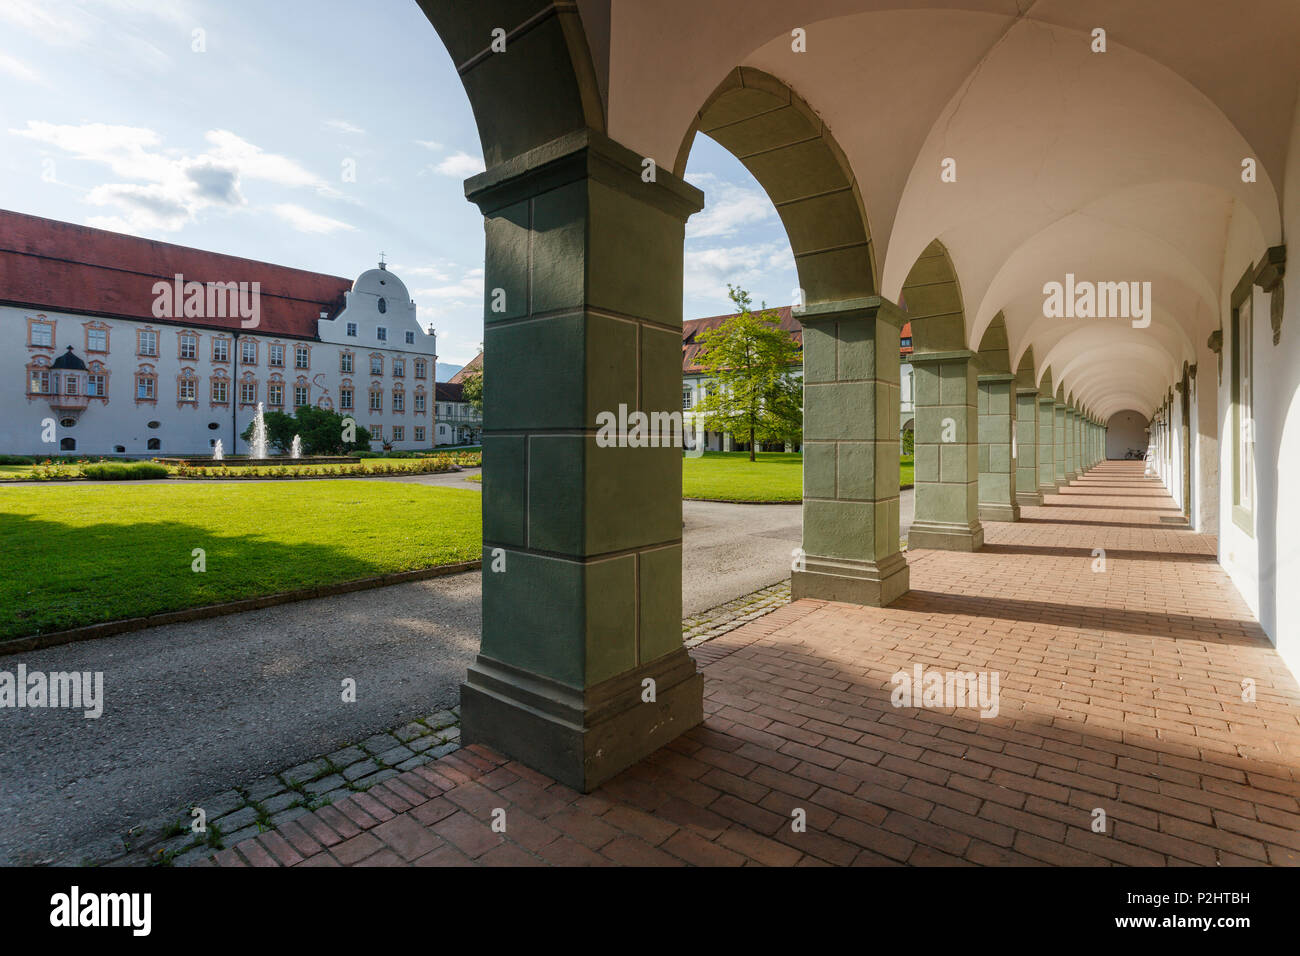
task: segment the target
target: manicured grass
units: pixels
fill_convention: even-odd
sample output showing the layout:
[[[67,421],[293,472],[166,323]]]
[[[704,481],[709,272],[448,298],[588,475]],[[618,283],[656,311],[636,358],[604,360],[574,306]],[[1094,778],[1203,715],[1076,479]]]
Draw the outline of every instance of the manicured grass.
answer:
[[[701,458],[683,458],[683,497],[689,499],[768,502],[800,502],[802,497],[802,455],[798,453],[759,452],[755,463],[750,463],[747,452],[706,452]],[[913,478],[912,458],[902,458],[900,466],[901,487],[911,486]]]
[[[914,456],[900,456],[900,488],[908,488],[914,485]]]
[[[380,575],[478,559],[481,555],[481,493],[408,483],[358,480],[257,483],[170,482],[163,484],[85,483],[0,487],[0,639]],[[205,550],[206,572],[191,570],[196,547]]]

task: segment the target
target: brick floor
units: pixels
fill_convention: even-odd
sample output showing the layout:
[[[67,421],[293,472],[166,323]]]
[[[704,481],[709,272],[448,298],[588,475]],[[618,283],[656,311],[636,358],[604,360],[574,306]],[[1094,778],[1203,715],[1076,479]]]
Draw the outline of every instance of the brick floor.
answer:
[[[1103,463],[1011,524],[986,524],[986,547],[978,553],[911,552],[911,592],[884,610],[810,601],[790,604],[692,650],[706,677],[705,723],[585,797],[484,747],[470,746],[216,855],[219,865],[925,865],[1300,864],[1300,691],[1214,558],[1215,540],[1176,526],[1177,511],[1157,481],[1141,477],[1141,463]],[[894,707],[892,675],[920,663],[925,670],[998,673],[999,713],[983,719],[970,707]],[[1254,681],[1254,700],[1242,701],[1245,680]],[[505,834],[492,826],[504,810]]]

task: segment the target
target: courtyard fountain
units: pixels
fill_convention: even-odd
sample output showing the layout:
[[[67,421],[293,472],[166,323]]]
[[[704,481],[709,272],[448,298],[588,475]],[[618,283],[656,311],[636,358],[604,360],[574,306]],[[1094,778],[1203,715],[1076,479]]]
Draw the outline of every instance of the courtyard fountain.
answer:
[[[300,436],[295,434],[292,441],[291,450],[291,458],[296,460],[301,458],[302,444]]]
[[[217,439],[213,448],[212,461],[221,461],[224,459],[223,444],[221,439]]]
[[[264,414],[264,403],[258,402],[256,412],[252,425],[252,433],[250,443],[250,459],[261,460],[267,458],[267,433]]]

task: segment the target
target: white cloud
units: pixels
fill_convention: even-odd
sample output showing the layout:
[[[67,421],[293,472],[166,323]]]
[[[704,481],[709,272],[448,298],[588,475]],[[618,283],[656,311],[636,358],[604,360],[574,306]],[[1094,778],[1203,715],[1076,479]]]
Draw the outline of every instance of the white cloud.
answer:
[[[769,306],[782,306],[792,301],[797,278],[789,246],[778,242],[687,250],[685,257],[684,288],[687,318],[731,312],[731,305],[727,295],[727,284],[738,285],[752,292],[757,303],[765,298]]]
[[[324,121],[323,126],[336,131],[351,134],[364,134],[365,130],[353,124],[341,119],[333,118]]]
[[[465,178],[485,171],[485,165],[480,157],[476,157],[462,151],[457,151],[432,167],[437,173],[458,178]]]
[[[24,137],[68,154],[75,160],[103,165],[121,181],[100,183],[89,190],[85,201],[113,212],[97,218],[90,224],[135,233],[154,231],[174,232],[194,220],[202,210],[213,207],[236,208],[247,205],[241,186],[244,181],[261,181],[292,188],[309,188],[326,197],[336,193],[322,179],[289,157],[267,152],[227,130],[213,130],[204,135],[209,148],[195,155],[163,147],[161,137],[152,129],[91,123],[76,126],[29,121],[24,129],[9,129],[10,134]],[[338,222],[309,214],[289,220],[296,227],[315,232],[351,227],[341,224],[325,229],[323,224]]]
[[[44,85],[45,81],[41,75],[22,61],[13,57],[0,52],[0,73],[6,74],[21,81],[33,84]]]
[[[415,300],[430,299],[439,304],[453,306],[477,304],[481,306],[484,299],[484,269],[480,267],[464,270],[459,280],[438,285],[412,290],[411,295]]]
[[[355,227],[342,221],[314,213],[298,205],[284,203],[273,206],[273,212],[300,232],[316,234],[328,234],[337,231],[352,231]]]
[[[434,152],[440,152],[444,147],[440,142],[429,140],[417,140],[414,141],[416,144]]]
[[[706,199],[704,210],[688,219],[686,230],[687,239],[731,236],[741,232],[744,228],[765,223],[777,216],[774,205],[761,188],[728,182],[712,173],[687,175],[688,181],[704,191]]]

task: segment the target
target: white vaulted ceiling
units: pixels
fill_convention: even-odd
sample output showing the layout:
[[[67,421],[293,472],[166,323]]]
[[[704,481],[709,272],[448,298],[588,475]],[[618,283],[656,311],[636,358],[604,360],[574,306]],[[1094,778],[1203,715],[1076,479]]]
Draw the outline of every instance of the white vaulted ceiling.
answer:
[[[699,109],[735,66],[753,66],[784,81],[817,112],[841,146],[860,188],[876,256],[876,288],[895,301],[917,256],[936,238],[944,244],[958,276],[972,349],[997,313],[1004,313],[1014,362],[1032,345],[1037,366],[1100,416],[1131,406],[1149,415],[1219,321],[1228,224],[1239,215],[1258,248],[1282,242],[1279,196],[1300,79],[1300,5],[1296,0],[1036,0],[624,0],[612,0],[608,30],[591,37],[612,137],[671,169]],[[1083,281],[1151,281],[1155,308],[1150,328],[1136,330],[1123,320],[1054,321],[1042,315],[1043,283],[1063,280],[1067,271]],[[1092,53],[1090,33],[1096,26],[1107,30],[1107,53]],[[1248,156],[1258,161],[1257,183],[1242,183],[1241,163]],[[807,53],[791,51],[791,29],[806,30]],[[941,182],[940,163],[956,160],[957,182]]]

